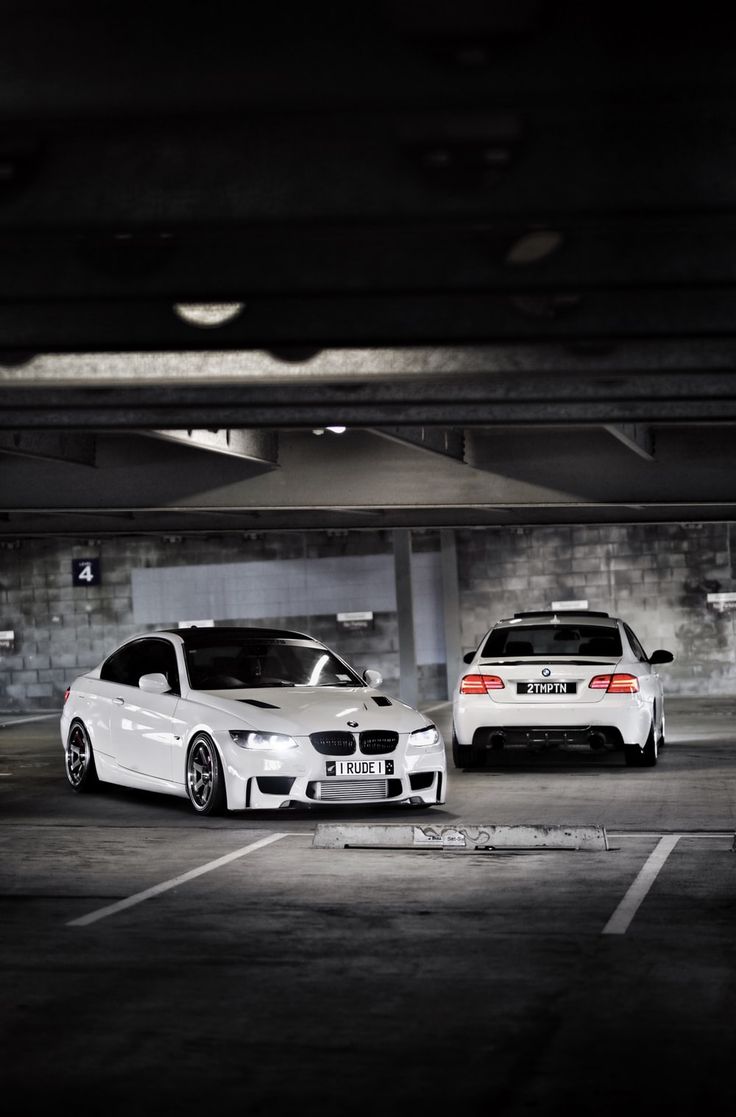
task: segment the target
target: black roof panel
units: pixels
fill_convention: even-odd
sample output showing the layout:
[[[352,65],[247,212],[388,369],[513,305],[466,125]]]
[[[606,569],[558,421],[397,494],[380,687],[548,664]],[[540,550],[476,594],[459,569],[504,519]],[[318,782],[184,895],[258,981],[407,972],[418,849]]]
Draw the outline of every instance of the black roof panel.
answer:
[[[220,642],[223,638],[239,640],[268,639],[274,640],[281,639],[293,639],[308,640],[321,645],[322,642],[307,634],[295,631],[270,628],[248,627],[240,627],[220,625],[213,627],[200,627],[193,626],[180,629],[160,630],[181,637],[185,645],[189,647],[201,647]]]

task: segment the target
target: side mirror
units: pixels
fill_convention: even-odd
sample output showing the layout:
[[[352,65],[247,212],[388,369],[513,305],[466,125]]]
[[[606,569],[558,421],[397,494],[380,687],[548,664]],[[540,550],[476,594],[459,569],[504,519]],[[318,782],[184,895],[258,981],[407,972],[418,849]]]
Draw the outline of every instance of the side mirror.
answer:
[[[379,671],[371,669],[366,669],[363,673],[363,678],[367,686],[374,688],[380,687],[383,681],[383,677]]]
[[[649,658],[649,662],[653,665],[669,663],[673,662],[674,658],[673,653],[663,649],[658,649],[653,652]]]
[[[471,651],[464,654],[462,658],[464,663],[468,664],[471,663],[475,656],[476,652],[475,651]]]
[[[163,673],[150,673],[144,675],[139,678],[139,688],[144,691],[150,693],[162,694],[168,692],[172,689]]]

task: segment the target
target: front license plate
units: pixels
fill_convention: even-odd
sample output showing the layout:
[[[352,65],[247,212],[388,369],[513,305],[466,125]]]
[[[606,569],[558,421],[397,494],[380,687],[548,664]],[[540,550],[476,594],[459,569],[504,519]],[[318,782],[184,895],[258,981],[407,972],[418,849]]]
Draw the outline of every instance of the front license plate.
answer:
[[[576,693],[577,684],[573,682],[547,681],[539,682],[521,682],[517,683],[517,694],[524,694],[549,695],[564,694],[572,694]]]
[[[326,762],[326,776],[344,777],[349,776],[355,777],[368,776],[389,776],[394,774],[394,760],[385,760],[362,759],[358,760],[339,760]]]

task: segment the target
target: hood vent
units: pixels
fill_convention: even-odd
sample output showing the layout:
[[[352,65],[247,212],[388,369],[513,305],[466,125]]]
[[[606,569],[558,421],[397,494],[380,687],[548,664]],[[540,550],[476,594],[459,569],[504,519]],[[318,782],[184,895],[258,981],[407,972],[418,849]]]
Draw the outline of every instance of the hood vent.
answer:
[[[242,703],[251,705],[258,708],[265,709],[281,709],[276,705],[265,701],[254,699],[239,699]]]
[[[391,706],[392,704],[391,700],[385,696],[373,696],[373,700],[376,705],[384,707],[387,706]]]

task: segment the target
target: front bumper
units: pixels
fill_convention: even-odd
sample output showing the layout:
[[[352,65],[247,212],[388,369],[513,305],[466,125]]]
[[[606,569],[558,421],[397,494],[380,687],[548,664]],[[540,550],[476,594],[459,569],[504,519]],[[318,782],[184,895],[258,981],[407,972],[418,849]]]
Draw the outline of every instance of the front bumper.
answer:
[[[224,763],[228,806],[229,810],[274,809],[297,805],[313,806],[391,804],[413,802],[427,805],[444,803],[446,794],[446,763],[444,743],[435,749],[419,752],[407,752],[405,741],[401,741],[396,750],[384,757],[366,757],[356,754],[353,759],[383,759],[392,761],[392,770],[388,774],[345,777],[328,775],[328,765],[333,758],[316,752],[307,739],[297,738],[299,748],[277,755],[255,750],[245,750],[233,744],[228,734],[217,736]]]

